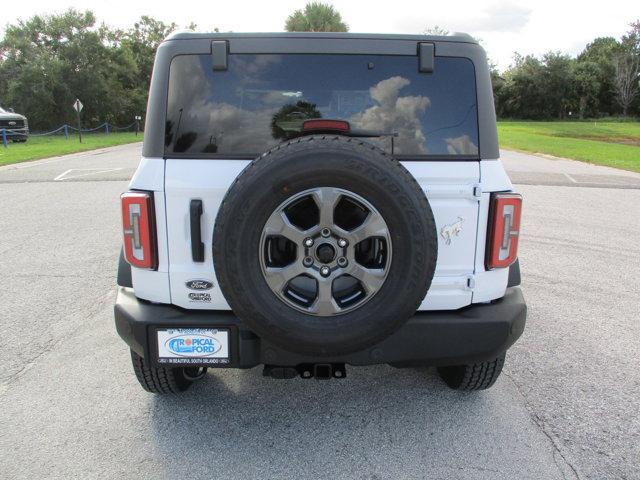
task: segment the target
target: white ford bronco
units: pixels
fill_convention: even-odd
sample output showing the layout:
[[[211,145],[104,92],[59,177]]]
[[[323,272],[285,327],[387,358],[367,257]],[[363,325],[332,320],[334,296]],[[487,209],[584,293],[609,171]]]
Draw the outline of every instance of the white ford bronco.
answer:
[[[124,242],[119,267],[115,318],[117,331],[130,348],[134,372],[143,388],[154,393],[182,392],[211,368],[251,368],[263,364],[264,375],[276,378],[345,378],[345,365],[435,366],[447,386],[462,390],[488,389],[501,373],[506,351],[523,332],[526,315],[517,259],[521,203],[499,159],[495,114],[489,71],[483,49],[469,35],[424,36],[311,33],[259,34],[175,33],[158,48],[150,89],[142,159],[126,193],[121,196]]]

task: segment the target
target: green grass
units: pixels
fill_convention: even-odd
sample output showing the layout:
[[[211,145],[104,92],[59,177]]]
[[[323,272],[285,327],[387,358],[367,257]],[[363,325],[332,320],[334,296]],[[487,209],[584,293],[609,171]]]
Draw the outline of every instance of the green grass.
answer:
[[[141,133],[137,136],[133,133],[128,132],[124,133],[112,133],[108,135],[101,133],[83,134],[81,144],[76,136],[70,136],[68,140],[63,136],[31,137],[24,143],[16,143],[8,142],[8,147],[4,148],[0,140],[0,165],[4,165],[62,155],[141,141],[143,137]]]
[[[498,134],[501,147],[514,150],[553,155],[632,171],[640,172],[640,122],[600,122],[596,121],[586,122],[544,122],[500,121],[498,125]]]

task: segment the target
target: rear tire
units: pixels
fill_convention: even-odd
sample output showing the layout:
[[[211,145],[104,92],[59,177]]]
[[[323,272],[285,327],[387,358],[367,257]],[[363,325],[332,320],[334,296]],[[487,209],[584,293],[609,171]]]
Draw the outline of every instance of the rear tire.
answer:
[[[131,350],[131,358],[134,371],[139,382],[143,389],[151,393],[160,394],[174,394],[182,392],[188,389],[193,382],[203,377],[206,372],[206,368],[189,368],[179,367],[175,368],[157,367],[153,367],[142,357]]]
[[[504,364],[506,354],[505,353],[493,360],[485,362],[463,365],[439,367],[438,372],[443,381],[452,389],[463,391],[471,391],[484,390],[490,388],[496,381],[500,375]]]

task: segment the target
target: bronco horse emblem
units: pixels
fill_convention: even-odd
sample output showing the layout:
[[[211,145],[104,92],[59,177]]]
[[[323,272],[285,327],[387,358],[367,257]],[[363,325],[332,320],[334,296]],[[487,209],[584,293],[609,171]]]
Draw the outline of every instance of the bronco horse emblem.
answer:
[[[446,245],[450,245],[452,241],[453,237],[457,237],[461,231],[464,220],[462,217],[458,216],[457,222],[447,225],[443,226],[440,231],[440,233],[444,240]]]

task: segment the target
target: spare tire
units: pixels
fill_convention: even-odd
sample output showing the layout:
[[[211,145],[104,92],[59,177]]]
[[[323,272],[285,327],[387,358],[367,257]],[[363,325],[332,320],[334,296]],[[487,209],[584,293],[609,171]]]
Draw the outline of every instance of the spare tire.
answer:
[[[424,193],[412,175],[397,161],[378,148],[358,139],[340,136],[307,136],[282,144],[262,155],[245,168],[228,191],[219,210],[214,228],[213,257],[219,287],[235,314],[262,338],[289,351],[308,355],[333,356],[355,352],[371,346],[393,333],[416,311],[430,287],[437,261],[437,234],[432,211]]]

